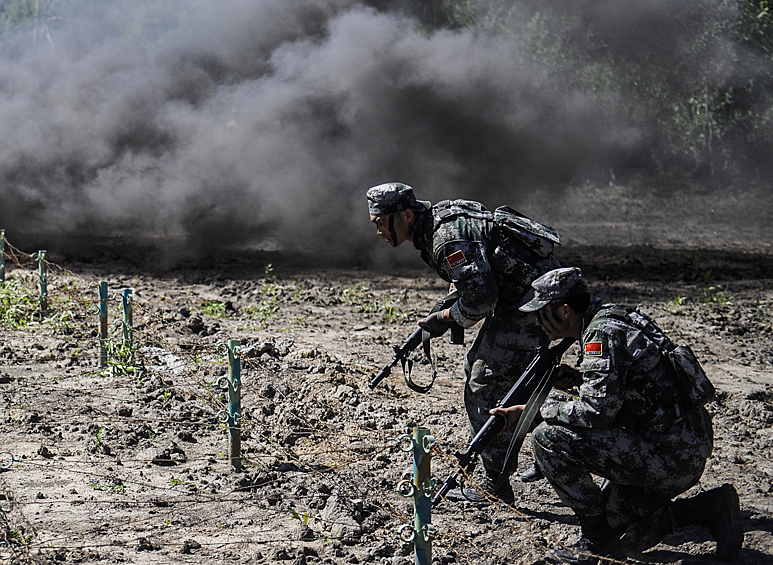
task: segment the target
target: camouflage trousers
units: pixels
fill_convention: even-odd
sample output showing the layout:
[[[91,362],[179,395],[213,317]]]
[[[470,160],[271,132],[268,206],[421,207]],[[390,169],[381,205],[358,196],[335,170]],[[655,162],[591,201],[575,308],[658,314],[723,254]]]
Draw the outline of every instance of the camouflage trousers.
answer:
[[[493,315],[486,319],[467,355],[464,369],[466,378],[464,401],[471,433],[473,438],[490,417],[489,410],[495,407],[510,389],[533,358],[538,347],[547,342],[547,338],[537,324],[536,314],[519,312],[517,304],[501,301]],[[498,435],[481,455],[482,464],[488,471],[499,473],[503,467],[512,433]]]
[[[697,483],[702,474],[711,445],[710,420],[707,413],[702,422],[696,426],[685,420],[676,423],[664,434],[639,434],[625,428],[612,426],[606,429],[597,430],[543,422],[532,432],[532,443],[535,459],[560,499],[578,515],[593,516],[605,510],[611,527],[626,526],[642,518],[665,504]],[[606,479],[601,486],[597,485],[592,475]],[[706,421],[710,429],[705,430]]]

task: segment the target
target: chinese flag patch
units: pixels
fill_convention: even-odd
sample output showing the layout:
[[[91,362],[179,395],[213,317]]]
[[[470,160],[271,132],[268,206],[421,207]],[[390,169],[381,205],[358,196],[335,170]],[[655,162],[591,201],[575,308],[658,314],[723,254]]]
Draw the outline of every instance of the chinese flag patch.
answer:
[[[458,250],[453,253],[447,256],[446,259],[450,267],[452,268],[465,262],[466,258],[462,250]]]
[[[585,356],[595,356],[602,357],[602,342],[589,342],[585,344]]]

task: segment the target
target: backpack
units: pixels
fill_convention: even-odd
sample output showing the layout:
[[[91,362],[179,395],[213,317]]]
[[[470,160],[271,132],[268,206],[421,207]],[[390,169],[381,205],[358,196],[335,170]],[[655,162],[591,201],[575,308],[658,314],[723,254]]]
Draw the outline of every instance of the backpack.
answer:
[[[508,206],[498,207],[493,213],[477,202],[462,200],[446,201],[439,202],[433,207],[435,212],[433,234],[444,222],[460,217],[471,218],[491,223],[493,227],[487,242],[487,257],[497,279],[500,293],[512,300],[517,301],[530,290],[532,281],[546,272],[559,266],[552,254],[554,247],[560,243],[559,234],[551,228],[529,218]],[[432,266],[431,256],[427,255],[426,261]]]
[[[665,353],[675,374],[683,397],[690,406],[703,405],[712,400],[716,393],[715,388],[709,379],[689,346],[681,345]]]
[[[500,206],[494,212],[493,218],[495,225],[506,238],[515,240],[526,246],[538,257],[545,258],[552,254],[555,246],[560,244],[560,237],[557,231],[552,228],[531,219],[508,206]]]
[[[559,263],[553,256],[554,247],[560,244],[559,234],[551,228],[533,220],[507,206],[501,206],[494,211],[493,216],[494,228],[488,253],[489,261],[498,278],[501,293],[518,302],[530,289],[532,281],[552,269],[559,267]]]
[[[686,345],[675,346],[668,338],[658,338],[652,335],[652,328],[656,326],[650,317],[634,309],[630,313],[621,308],[615,308],[610,311],[610,317],[629,323],[640,330],[659,347],[663,356],[668,360],[671,375],[687,408],[693,409],[698,406],[702,406],[713,399],[716,392],[714,387],[690,347]]]

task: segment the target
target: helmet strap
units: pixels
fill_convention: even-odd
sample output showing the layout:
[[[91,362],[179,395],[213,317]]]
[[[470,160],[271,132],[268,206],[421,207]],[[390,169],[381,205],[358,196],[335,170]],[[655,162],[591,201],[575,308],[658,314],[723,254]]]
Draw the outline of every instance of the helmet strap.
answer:
[[[395,246],[398,244],[396,230],[395,232],[394,221],[395,212],[389,215],[388,225],[388,229],[393,242]]]

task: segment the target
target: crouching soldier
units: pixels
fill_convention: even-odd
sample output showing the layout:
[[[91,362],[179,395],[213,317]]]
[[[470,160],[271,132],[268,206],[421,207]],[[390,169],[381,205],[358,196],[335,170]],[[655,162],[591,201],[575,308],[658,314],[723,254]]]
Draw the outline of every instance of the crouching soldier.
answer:
[[[550,340],[572,337],[580,341],[581,363],[578,371],[562,365],[559,382],[568,389],[578,385],[579,397],[568,401],[549,400],[540,408],[543,421],[531,434],[535,460],[561,500],[574,511],[581,525],[581,539],[570,548],[548,550],[547,561],[574,564],[596,564],[598,555],[621,559],[653,546],[681,526],[706,525],[717,543],[716,558],[731,561],[743,543],[738,494],[729,483],[692,497],[672,500],[699,482],[713,445],[712,420],[702,404],[715,392],[688,347],[676,347],[656,324],[638,310],[591,299],[577,267],[552,270],[532,282],[533,296],[519,308],[524,312],[535,312]],[[524,406],[491,410],[507,417],[510,426],[514,425]],[[593,481],[593,475],[606,479],[600,486]]]

